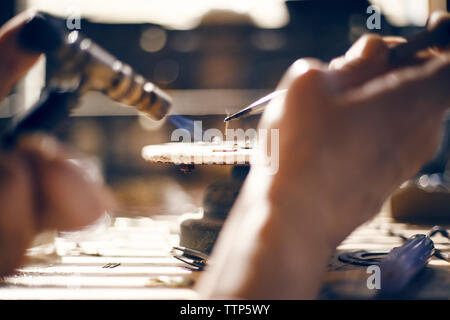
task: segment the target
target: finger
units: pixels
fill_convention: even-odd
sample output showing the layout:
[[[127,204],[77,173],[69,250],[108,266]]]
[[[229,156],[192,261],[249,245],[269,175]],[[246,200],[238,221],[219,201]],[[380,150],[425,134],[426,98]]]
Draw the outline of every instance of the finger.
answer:
[[[397,171],[401,173],[406,168],[412,171],[404,172],[401,178],[408,178],[415,174],[422,164],[429,159],[435,150],[444,113],[450,105],[450,92],[447,87],[450,82],[450,55],[444,55],[433,59],[422,66],[408,68],[391,72],[347,94],[340,102],[343,109],[352,110],[354,117],[351,122],[358,123],[373,123],[377,128],[373,129],[385,138],[381,140],[380,150],[384,150],[386,145],[395,144],[398,157],[393,156],[398,164]],[[417,166],[402,166],[401,163],[413,163]],[[364,106],[360,111],[356,110],[360,105]],[[365,117],[364,122],[357,117]],[[381,161],[389,161],[388,158]]]
[[[26,156],[32,156],[44,159],[47,161],[57,160],[58,159],[62,160],[70,158],[70,155],[67,149],[56,140],[52,137],[41,133],[29,135],[20,138],[14,151],[20,153]]]
[[[431,49],[425,49],[418,52],[407,59],[403,60],[405,61],[398,62],[394,65],[391,64],[388,70],[393,70],[398,68],[411,66],[418,65],[422,64],[435,56]],[[384,36],[382,41],[385,41],[389,48],[402,44],[407,42],[408,40],[402,37],[396,36]]]
[[[394,36],[381,37],[377,35],[370,34],[362,37],[355,43],[345,56],[339,57],[331,61],[329,68],[331,70],[330,76],[334,81],[335,91],[339,93],[361,85],[372,79],[395,69],[413,66],[422,64],[436,56],[431,49],[426,49],[419,52],[409,58],[394,65],[389,61],[390,49],[395,46],[407,42],[405,38]]]
[[[388,62],[389,52],[389,42],[383,40],[383,38],[377,35],[370,34],[362,37],[354,44],[344,56],[333,60],[329,65],[331,79],[332,77],[335,92],[341,92],[360,85],[377,76],[387,72],[389,66]]]
[[[92,223],[104,212],[111,202],[111,198],[108,192],[104,190],[99,179],[93,180],[90,174],[78,164],[87,161],[80,159],[76,160],[71,151],[57,142],[54,138],[39,134],[25,137],[20,140],[16,149],[16,153],[26,160],[33,175],[32,180],[36,194],[35,205],[41,229],[51,229],[68,230],[77,229]]]
[[[406,41],[404,38],[398,37],[384,37],[374,34],[367,34],[363,36],[347,51],[345,55],[338,57],[332,60],[329,65],[329,70],[338,70],[348,68],[352,66],[358,66],[357,62],[363,63],[369,63],[379,61],[379,55],[386,51],[386,46],[390,47]]]
[[[31,11],[25,11],[7,22],[0,30],[0,100],[7,95],[13,86],[37,61],[41,54],[29,52],[23,49],[18,40],[20,30],[24,24],[34,13]]]
[[[326,65],[318,59],[304,58],[306,59],[299,59],[289,67],[279,84],[276,90],[288,89],[287,95],[281,95],[271,101],[271,102],[266,108],[260,123],[261,127],[269,126],[281,118],[284,113],[290,111],[289,109],[296,113],[302,112],[301,109],[303,105],[308,105],[305,100],[312,99],[312,97],[317,95],[322,96],[326,93],[322,90],[328,90],[326,85],[317,85],[316,83],[319,77],[325,79],[325,75]],[[285,98],[287,100],[295,100],[295,104],[288,104],[284,103]]]
[[[111,203],[111,196],[103,187],[93,182],[84,170],[73,162],[57,160],[47,163],[41,164],[41,171],[43,196],[45,200],[45,212],[44,227],[49,228],[55,228],[59,230],[75,230],[90,224],[97,220],[109,207]]]
[[[10,273],[17,267],[22,264],[23,255],[25,251],[38,231],[36,220],[34,215],[33,196],[29,177],[26,164],[17,155],[0,156],[0,250],[1,254],[0,265],[0,275],[6,275]]]
[[[303,58],[296,61],[288,68],[286,72],[283,76],[277,89],[277,90],[282,89],[289,89],[289,88],[295,80],[312,70],[327,71],[327,66],[323,62],[317,59],[311,58]]]
[[[434,58],[422,66],[417,66],[398,70],[391,72],[368,83],[364,86],[351,91],[344,95],[344,101],[348,98],[355,100],[365,100],[370,99],[375,104],[377,99],[391,100],[406,108],[410,108],[408,103],[414,106],[418,102],[422,103],[425,102],[443,112],[447,108],[450,101],[450,92],[448,89],[448,84],[450,80],[450,54],[445,54]],[[434,109],[427,108],[422,112],[432,112]]]
[[[26,156],[36,157],[44,159],[48,161],[57,160],[69,160],[76,159],[81,160],[80,163],[83,163],[84,160],[88,161],[84,155],[76,150],[58,142],[54,137],[41,133],[35,133],[20,138],[15,149],[15,151],[25,155]]]
[[[383,36],[382,38],[385,43],[390,47],[403,43],[407,42],[407,39],[403,37],[397,36]]]

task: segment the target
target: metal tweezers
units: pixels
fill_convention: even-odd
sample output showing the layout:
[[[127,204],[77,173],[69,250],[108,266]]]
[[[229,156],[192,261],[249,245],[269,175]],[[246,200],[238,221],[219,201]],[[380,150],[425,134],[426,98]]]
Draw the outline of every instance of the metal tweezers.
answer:
[[[183,253],[180,255],[174,254],[173,257],[187,264],[192,267],[193,267],[198,271],[202,270],[207,266],[209,257],[208,255],[202,252],[192,249],[184,247],[173,247],[173,250],[177,251],[181,251]]]

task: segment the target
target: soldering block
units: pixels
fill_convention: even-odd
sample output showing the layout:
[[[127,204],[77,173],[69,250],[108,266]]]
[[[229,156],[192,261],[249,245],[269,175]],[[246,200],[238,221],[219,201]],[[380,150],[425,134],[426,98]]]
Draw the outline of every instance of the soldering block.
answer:
[[[156,163],[166,163],[178,165],[208,165],[212,164],[219,165],[249,165],[253,154],[253,149],[249,147],[241,146],[232,142],[224,141],[219,143],[209,142],[175,142],[156,145],[151,145],[145,146],[142,150],[142,156],[146,161]]]
[[[201,219],[189,219],[182,222],[180,226],[180,245],[185,247],[203,252],[207,254],[210,254],[219,234],[225,220],[205,217]]]

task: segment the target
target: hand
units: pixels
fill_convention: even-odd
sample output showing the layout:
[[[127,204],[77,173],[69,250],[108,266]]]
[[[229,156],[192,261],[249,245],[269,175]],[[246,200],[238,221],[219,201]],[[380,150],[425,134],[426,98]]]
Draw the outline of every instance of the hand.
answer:
[[[44,136],[31,136],[22,139],[13,153],[0,155],[0,276],[10,273],[21,264],[25,251],[35,236],[40,232],[48,229],[69,230],[80,228],[93,222],[105,211],[109,203],[109,197],[105,190],[98,185],[92,182],[80,168],[68,159],[72,157],[54,139]]]
[[[67,160],[72,157],[51,137],[37,136],[23,138],[14,152],[10,154],[0,154],[0,276],[10,273],[21,264],[25,250],[38,233],[47,229],[71,230],[80,228],[95,221],[104,211],[109,203],[109,197],[106,191],[88,179],[83,171],[72,162]],[[25,12],[8,21],[0,30],[0,100],[6,96],[13,86],[36,62],[41,54],[27,52],[22,49],[18,41],[19,30],[32,15],[32,12]]]
[[[40,56],[38,53],[32,53],[25,50],[20,46],[18,39],[19,32],[21,28],[32,15],[33,13],[29,11],[26,11],[13,18],[0,28],[0,101],[6,96],[15,84],[37,61]]]
[[[269,196],[274,203],[282,203],[282,211],[301,206],[306,212],[314,212],[314,223],[320,223],[323,234],[332,249],[337,246],[352,230],[375,214],[390,193],[403,182],[416,174],[426,161],[431,159],[438,146],[444,113],[450,105],[450,53],[428,51],[409,62],[412,66],[393,69],[388,64],[388,47],[404,40],[399,39],[385,39],[372,35],[361,38],[343,57],[333,60],[328,68],[318,61],[300,60],[293,65],[280,85],[290,89],[285,101],[272,106],[261,122],[262,127],[280,129],[280,171],[274,176]],[[280,114],[279,119],[271,116],[278,110]],[[335,212],[345,213],[345,217]]]
[[[388,47],[399,40],[385,40],[373,35],[363,37],[342,57],[333,61],[328,67],[316,60],[302,59],[292,65],[278,87],[289,89],[286,97],[273,102],[266,110],[260,124],[261,129],[279,130],[279,169],[273,176],[264,175],[264,166],[253,166],[216,246],[212,258],[213,266],[199,284],[199,289],[205,296],[227,298],[314,298],[319,289],[329,256],[338,244],[353,230],[376,213],[387,196],[401,183],[415,174],[426,161],[430,159],[437,146],[443,115],[450,102],[450,56],[448,52],[427,51],[398,69],[392,69],[388,62]]]

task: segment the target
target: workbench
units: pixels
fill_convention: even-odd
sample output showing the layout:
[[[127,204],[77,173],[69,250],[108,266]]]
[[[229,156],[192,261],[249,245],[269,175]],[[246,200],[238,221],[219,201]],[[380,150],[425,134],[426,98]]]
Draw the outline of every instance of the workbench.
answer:
[[[386,208],[374,218],[358,228],[342,242],[330,260],[326,282],[322,289],[320,297],[324,299],[374,299],[379,297],[376,289],[369,289],[367,285],[368,278],[372,275],[369,271],[367,266],[359,266],[341,262],[338,257],[342,252],[361,250],[382,251],[401,246],[404,241],[400,236],[408,238],[416,234],[428,234],[433,225],[418,225],[402,223],[394,221]],[[450,262],[432,256],[426,269],[419,273],[407,287],[392,298],[397,299],[450,299]],[[439,235],[432,237],[435,248],[448,255],[450,251],[450,240]],[[450,225],[439,225],[448,230]]]
[[[38,244],[28,250],[26,265],[18,270],[15,275],[2,279],[0,286],[0,299],[194,299],[199,298],[192,288],[201,272],[190,270],[187,265],[172,257],[172,247],[178,244],[179,216],[157,216],[150,218],[109,218],[95,227],[81,232],[47,235],[49,239]],[[367,268],[344,264],[337,259],[339,253],[347,250],[374,249],[378,250],[389,249],[401,245],[402,241],[400,237],[392,235],[392,232],[409,236],[418,233],[427,233],[432,226],[402,224],[394,222],[386,212],[382,212],[373,219],[357,229],[340,245],[335,255],[331,258],[326,281],[321,291],[320,298],[327,299],[373,299],[377,293],[367,288],[366,282],[368,277]],[[428,266],[405,291],[403,298],[422,299],[450,299],[450,263],[433,257]],[[450,253],[449,239],[441,237],[433,237],[436,247],[446,253]]]

